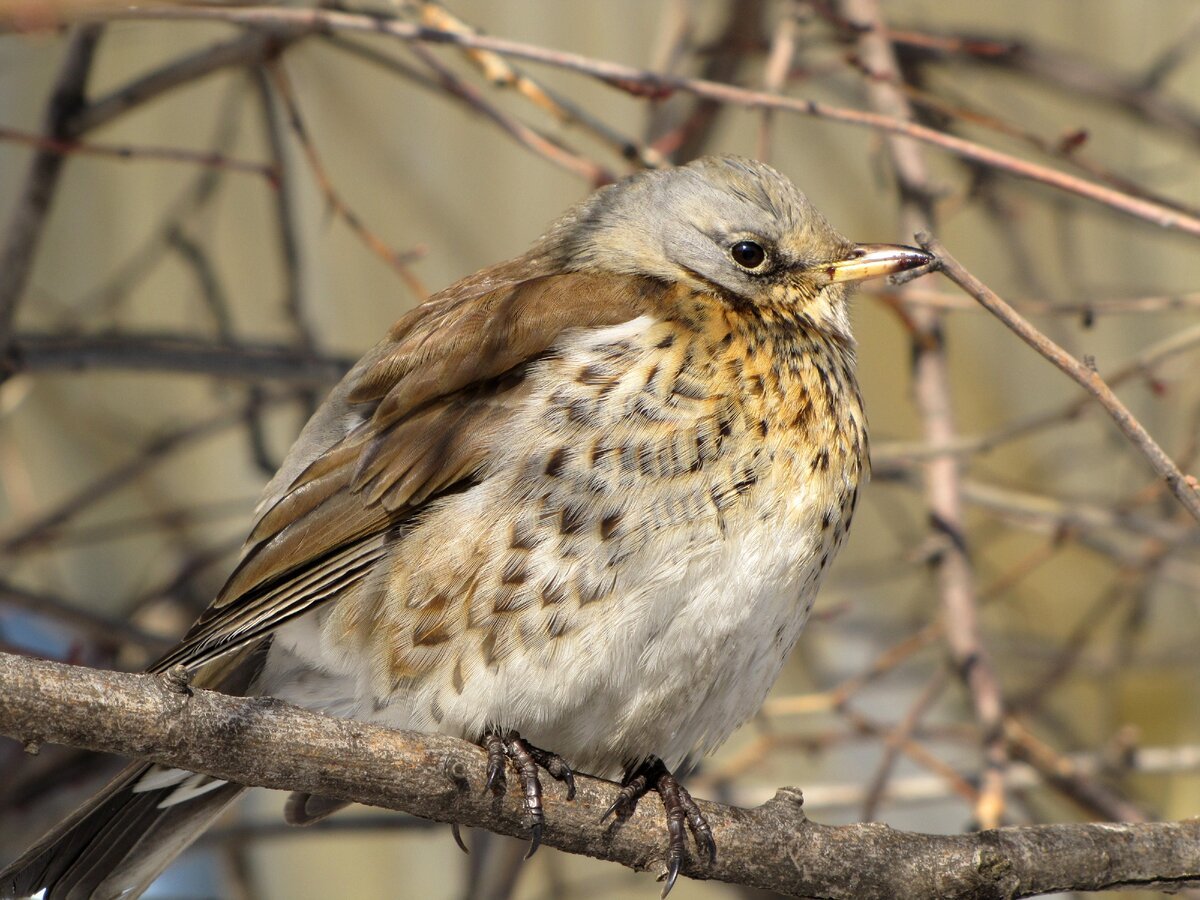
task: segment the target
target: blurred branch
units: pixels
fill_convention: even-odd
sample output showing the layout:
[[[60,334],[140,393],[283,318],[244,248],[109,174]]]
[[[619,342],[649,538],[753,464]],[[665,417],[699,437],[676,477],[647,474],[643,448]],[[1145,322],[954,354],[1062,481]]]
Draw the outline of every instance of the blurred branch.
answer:
[[[968,549],[960,461],[952,455],[928,458],[923,465],[924,490],[931,530],[939,540],[940,549],[931,562],[937,578],[944,635],[957,674],[967,688],[979,729],[985,768],[974,807],[980,828],[996,827],[1003,821],[1005,805],[1004,774],[1008,759],[1002,733],[1003,696],[995,668],[981,633],[974,568]],[[914,394],[926,441],[935,446],[953,443],[958,436],[953,411],[953,392],[940,311],[926,307],[913,310],[909,316]],[[913,112],[902,90],[903,76],[887,36],[878,0],[840,0],[838,5],[847,19],[856,24],[858,51],[866,71],[883,76],[867,80],[866,91],[873,109],[901,120],[913,120]],[[903,232],[912,234],[933,227],[933,184],[921,145],[895,133],[887,139],[888,158],[895,173],[900,201]]]
[[[330,385],[340,379],[353,363],[351,359],[306,352],[289,345],[242,342],[236,344],[193,337],[185,334],[133,334],[71,335],[24,333],[17,335],[1,364],[8,371],[34,374],[59,371],[84,371],[97,369],[207,375],[220,378],[253,381],[276,379],[299,385]]]
[[[273,184],[277,179],[275,168],[271,165],[233,158],[215,153],[198,152],[180,148],[137,145],[117,145],[97,143],[85,143],[33,134],[6,127],[0,127],[0,140],[32,146],[44,151],[66,155],[76,154],[110,158],[122,161],[150,160],[183,163],[257,175]]]
[[[1124,434],[1142,453],[1184,507],[1196,520],[1200,522],[1200,486],[1194,476],[1185,476],[1109,387],[1095,369],[1077,360],[1043,334],[961,265],[936,239],[923,234],[918,238],[926,249],[938,257],[941,270],[991,312],[1030,346],[1079,384],[1100,403]]]
[[[0,653],[0,732],[25,742],[47,740],[147,759],[252,785],[295,790],[407,811],[419,816],[523,837],[526,833],[522,800],[514,790],[499,798],[478,790],[485,780],[486,754],[482,749],[444,735],[398,732],[361,722],[324,716],[269,699],[236,698],[206,691],[188,691],[151,676],[103,672]],[[684,873],[802,896],[870,898],[1021,896],[1064,890],[1171,889],[1200,886],[1200,819],[1174,823],[1041,825],[1003,828],[970,835],[931,835],[902,832],[874,824],[834,827],[815,824],[804,816],[800,791],[784,788],[762,806],[748,810],[700,802],[721,847],[718,861],[708,868],[687,857]],[[624,821],[601,823],[598,815],[618,794],[613,783],[580,775],[576,802],[564,802],[559,785],[548,785],[545,844],[615,862],[637,870],[661,869],[666,835],[661,804],[649,796]]]
[[[138,479],[168,456],[222,431],[240,424],[245,420],[246,410],[241,408],[232,411],[224,410],[212,416],[150,439],[129,459],[101,474],[31,522],[0,537],[0,557],[11,556],[24,552],[32,545],[55,539],[65,525],[98,502]]]
[[[55,150],[42,148],[35,154],[23,183],[23,189],[8,223],[0,256],[0,353],[7,349],[20,300],[23,295],[43,231],[43,227],[55,194],[65,157]],[[86,25],[76,29],[66,48],[65,57],[44,115],[43,136],[53,142],[74,140],[80,132],[74,118],[83,104],[87,78],[102,29],[101,25]],[[5,370],[0,367],[0,381]]]
[[[329,210],[340,218],[365,245],[396,272],[419,303],[427,297],[427,291],[408,266],[426,252],[422,246],[402,252],[395,250],[373,232],[342,198],[329,176],[303,119],[289,79],[283,66],[276,61],[266,68],[272,83],[286,111],[288,124],[300,143],[319,189],[326,201]]]
[[[180,6],[102,11],[93,15],[108,20],[220,21],[251,26],[292,26],[301,29],[385,34],[401,40],[447,44],[478,49],[538,62],[589,75],[638,96],[661,99],[677,91],[749,109],[777,109],[909,137],[986,166],[1081,196],[1161,227],[1174,229],[1200,237],[1200,218],[1095,183],[929,127],[880,114],[746,89],[718,82],[667,75],[546,47],[478,34],[442,31],[379,16],[315,9],[270,7]]]
[[[52,619],[82,632],[95,641],[117,645],[131,643],[157,654],[163,652],[171,646],[172,642],[164,637],[149,633],[132,624],[116,618],[111,618],[89,610],[80,604],[66,601],[48,594],[29,590],[0,579],[0,609],[20,609],[37,616]]]

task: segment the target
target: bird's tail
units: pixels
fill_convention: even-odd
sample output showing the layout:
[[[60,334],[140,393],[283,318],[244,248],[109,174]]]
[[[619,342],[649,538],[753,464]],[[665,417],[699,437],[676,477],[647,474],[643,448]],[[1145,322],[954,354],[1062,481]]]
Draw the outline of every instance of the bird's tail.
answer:
[[[139,762],[126,768],[114,781],[0,873],[0,898],[23,898],[40,895],[47,900],[97,900],[138,897],[178,854],[194,841],[245,788],[239,785]]]
[[[140,761],[127,767],[118,777],[0,873],[0,900],[38,896],[48,900],[129,900],[136,897],[246,789],[243,785]],[[262,668],[270,642],[269,638],[219,659],[197,671],[195,685],[235,695],[247,694]]]

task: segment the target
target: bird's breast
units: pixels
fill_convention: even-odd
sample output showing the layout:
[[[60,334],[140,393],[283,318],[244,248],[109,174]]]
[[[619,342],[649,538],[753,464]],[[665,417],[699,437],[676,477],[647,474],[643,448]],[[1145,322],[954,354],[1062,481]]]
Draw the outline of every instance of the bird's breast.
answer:
[[[499,432],[474,486],[433,503],[395,544],[385,567],[324,617],[319,645],[373,702],[361,713],[403,727],[444,731],[475,739],[489,726],[515,728],[535,744],[561,753],[587,772],[608,770],[650,753],[673,763],[716,746],[760,704],[800,632],[817,586],[843,536],[862,471],[861,411],[848,366],[816,374],[806,361],[667,320],[644,316],[626,324],[572,333],[528,374],[532,388],[508,427]]]

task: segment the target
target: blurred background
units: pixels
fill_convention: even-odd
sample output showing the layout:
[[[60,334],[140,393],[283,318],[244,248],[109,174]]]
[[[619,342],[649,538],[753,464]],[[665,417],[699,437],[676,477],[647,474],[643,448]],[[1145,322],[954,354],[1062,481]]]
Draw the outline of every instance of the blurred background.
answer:
[[[715,151],[760,157],[789,175],[842,232],[859,241],[912,241],[887,138],[872,128],[606,83],[578,70],[338,29],[320,35],[123,12],[115,4],[0,1],[0,597],[0,650],[136,671],[185,630],[229,573],[260,490],[308,415],[345,367],[422,297],[487,264],[517,255],[565,208],[610,178]],[[796,651],[765,708],[687,781],[696,796],[755,806],[784,784],[802,787],[809,816],[826,823],[878,820],[902,828],[949,832],[996,823],[1186,817],[1200,812],[1200,530],[1101,411],[1076,386],[937,275],[905,287],[863,290],[853,308],[876,468],[849,538]],[[643,69],[869,111],[899,97],[922,123],[1027,162],[1030,173],[1062,172],[1197,221],[1200,196],[1200,9],[1190,0],[1137,4],[1113,0],[810,2],[799,0],[450,1],[344,8],[445,29],[474,31]],[[1200,428],[1200,232],[1155,221],[920,143],[933,228],[953,254],[1056,341],[1097,368],[1184,471],[1195,471]],[[357,806],[310,830],[282,826],[282,796],[257,791],[158,882],[153,897],[651,897],[652,877],[546,849],[522,866],[523,844],[474,831],[464,857],[444,827]],[[6,861],[116,769],[118,762],[52,746],[35,756],[0,738],[0,860]],[[981,649],[989,682],[964,685],[950,633]],[[930,493],[942,487],[962,502],[962,521],[931,528]],[[679,897],[752,896],[736,887],[686,882]],[[50,98],[86,70],[85,101],[54,107]],[[869,39],[885,36],[899,66],[890,72],[870,55]],[[986,757],[1001,766],[1002,784],[980,777]],[[103,25],[65,27],[87,14]]]

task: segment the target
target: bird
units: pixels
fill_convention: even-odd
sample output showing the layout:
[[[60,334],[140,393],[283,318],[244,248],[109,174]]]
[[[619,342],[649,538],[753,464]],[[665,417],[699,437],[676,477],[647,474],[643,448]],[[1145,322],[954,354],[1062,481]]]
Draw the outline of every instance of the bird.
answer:
[[[566,212],[523,255],[466,277],[412,309],[352,368],[313,415],[262,496],[240,560],[213,603],[150,672],[186,667],[198,685],[234,694],[268,695],[311,709],[405,729],[450,734],[487,748],[487,789],[504,790],[509,765],[517,772],[535,850],[544,824],[540,772],[565,782],[571,797],[575,771],[621,778],[618,800],[606,814],[627,814],[648,791],[660,794],[667,816],[665,894],[675,882],[691,838],[700,857],[716,858],[713,831],[677,776],[718,746],[759,707],[801,633],[818,588],[846,535],[869,464],[867,425],[857,379],[847,296],[858,282],[928,266],[933,257],[906,245],[854,243],[838,233],[789,179],[761,161],[713,155],[681,166],[643,171],[596,191]],[[136,763],[0,874],[0,897],[136,897],[245,787],[161,765]],[[294,793],[284,814],[295,825],[316,821],[342,805],[326,798]]]

